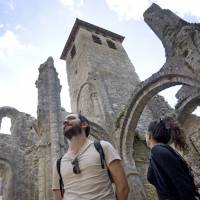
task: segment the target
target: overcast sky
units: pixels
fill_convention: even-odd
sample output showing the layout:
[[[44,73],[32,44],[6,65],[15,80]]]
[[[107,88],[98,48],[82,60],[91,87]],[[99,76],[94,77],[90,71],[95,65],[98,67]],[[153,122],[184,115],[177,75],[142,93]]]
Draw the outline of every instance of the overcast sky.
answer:
[[[38,69],[41,63],[45,62],[50,55],[54,58],[55,66],[59,76],[62,85],[61,98],[61,105],[68,111],[70,111],[70,106],[66,75],[65,62],[59,59],[60,56],[76,18],[80,19],[125,36],[123,45],[129,56],[141,80],[146,79],[161,68],[165,61],[164,49],[160,41],[155,35],[144,21],[143,16],[144,11],[154,2],[160,6],[171,10],[187,21],[200,23],[200,0],[159,0],[155,1],[145,0],[0,0],[0,90],[1,94],[0,102],[0,106],[10,106],[15,108],[22,112],[29,113],[36,118],[37,104],[37,90],[35,86],[35,82],[38,77]],[[166,98],[170,105],[174,106],[176,102],[175,93],[178,87],[165,90],[162,93]],[[10,120],[4,119],[0,132],[4,132],[4,125],[8,124]],[[199,113],[199,106],[196,112]]]

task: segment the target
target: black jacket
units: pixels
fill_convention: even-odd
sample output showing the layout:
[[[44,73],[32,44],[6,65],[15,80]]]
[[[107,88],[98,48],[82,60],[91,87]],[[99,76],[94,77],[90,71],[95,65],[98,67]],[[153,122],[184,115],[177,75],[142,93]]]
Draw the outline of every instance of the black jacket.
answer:
[[[156,144],[151,150],[150,162],[147,177],[150,183],[155,186],[160,200],[193,200],[200,199],[200,197],[195,188],[193,177],[188,166],[181,156],[174,150],[169,145],[161,144]]]

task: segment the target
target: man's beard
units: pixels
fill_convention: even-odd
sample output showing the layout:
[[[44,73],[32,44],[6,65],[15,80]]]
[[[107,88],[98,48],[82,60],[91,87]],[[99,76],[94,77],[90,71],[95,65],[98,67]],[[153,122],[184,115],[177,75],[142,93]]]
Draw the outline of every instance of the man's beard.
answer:
[[[64,130],[64,135],[67,139],[71,140],[72,138],[73,137],[81,134],[81,129],[80,125],[75,125],[77,126],[72,127],[65,131]]]

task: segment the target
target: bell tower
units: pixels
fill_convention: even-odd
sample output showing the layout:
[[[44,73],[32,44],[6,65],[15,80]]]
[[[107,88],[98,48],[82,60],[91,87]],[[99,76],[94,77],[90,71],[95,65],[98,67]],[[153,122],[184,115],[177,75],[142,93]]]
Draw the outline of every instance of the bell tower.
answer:
[[[139,79],[131,62],[129,59],[127,54],[122,45],[124,38],[123,36],[117,34],[94,25],[78,19],[77,18],[62,52],[61,59],[66,60],[66,65],[71,102],[72,109],[73,113],[78,111],[87,116],[89,120],[93,121],[101,125],[108,131],[112,129],[113,123],[119,112],[123,110],[125,107],[133,89],[139,81]]]

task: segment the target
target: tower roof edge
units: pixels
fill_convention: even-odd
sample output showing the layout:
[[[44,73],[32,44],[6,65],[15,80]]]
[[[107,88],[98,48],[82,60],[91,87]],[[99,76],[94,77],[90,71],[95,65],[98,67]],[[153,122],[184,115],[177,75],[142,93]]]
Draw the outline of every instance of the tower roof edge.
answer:
[[[123,41],[125,37],[110,31],[95,25],[89,23],[85,21],[81,20],[77,18],[76,19],[76,20],[71,31],[66,43],[63,50],[61,55],[60,58],[61,59],[65,60],[65,58],[69,50],[71,45],[75,38],[76,34],[80,27],[85,27],[85,28],[93,30],[97,32],[102,33],[106,35],[116,39],[117,40],[121,42],[123,42]]]

